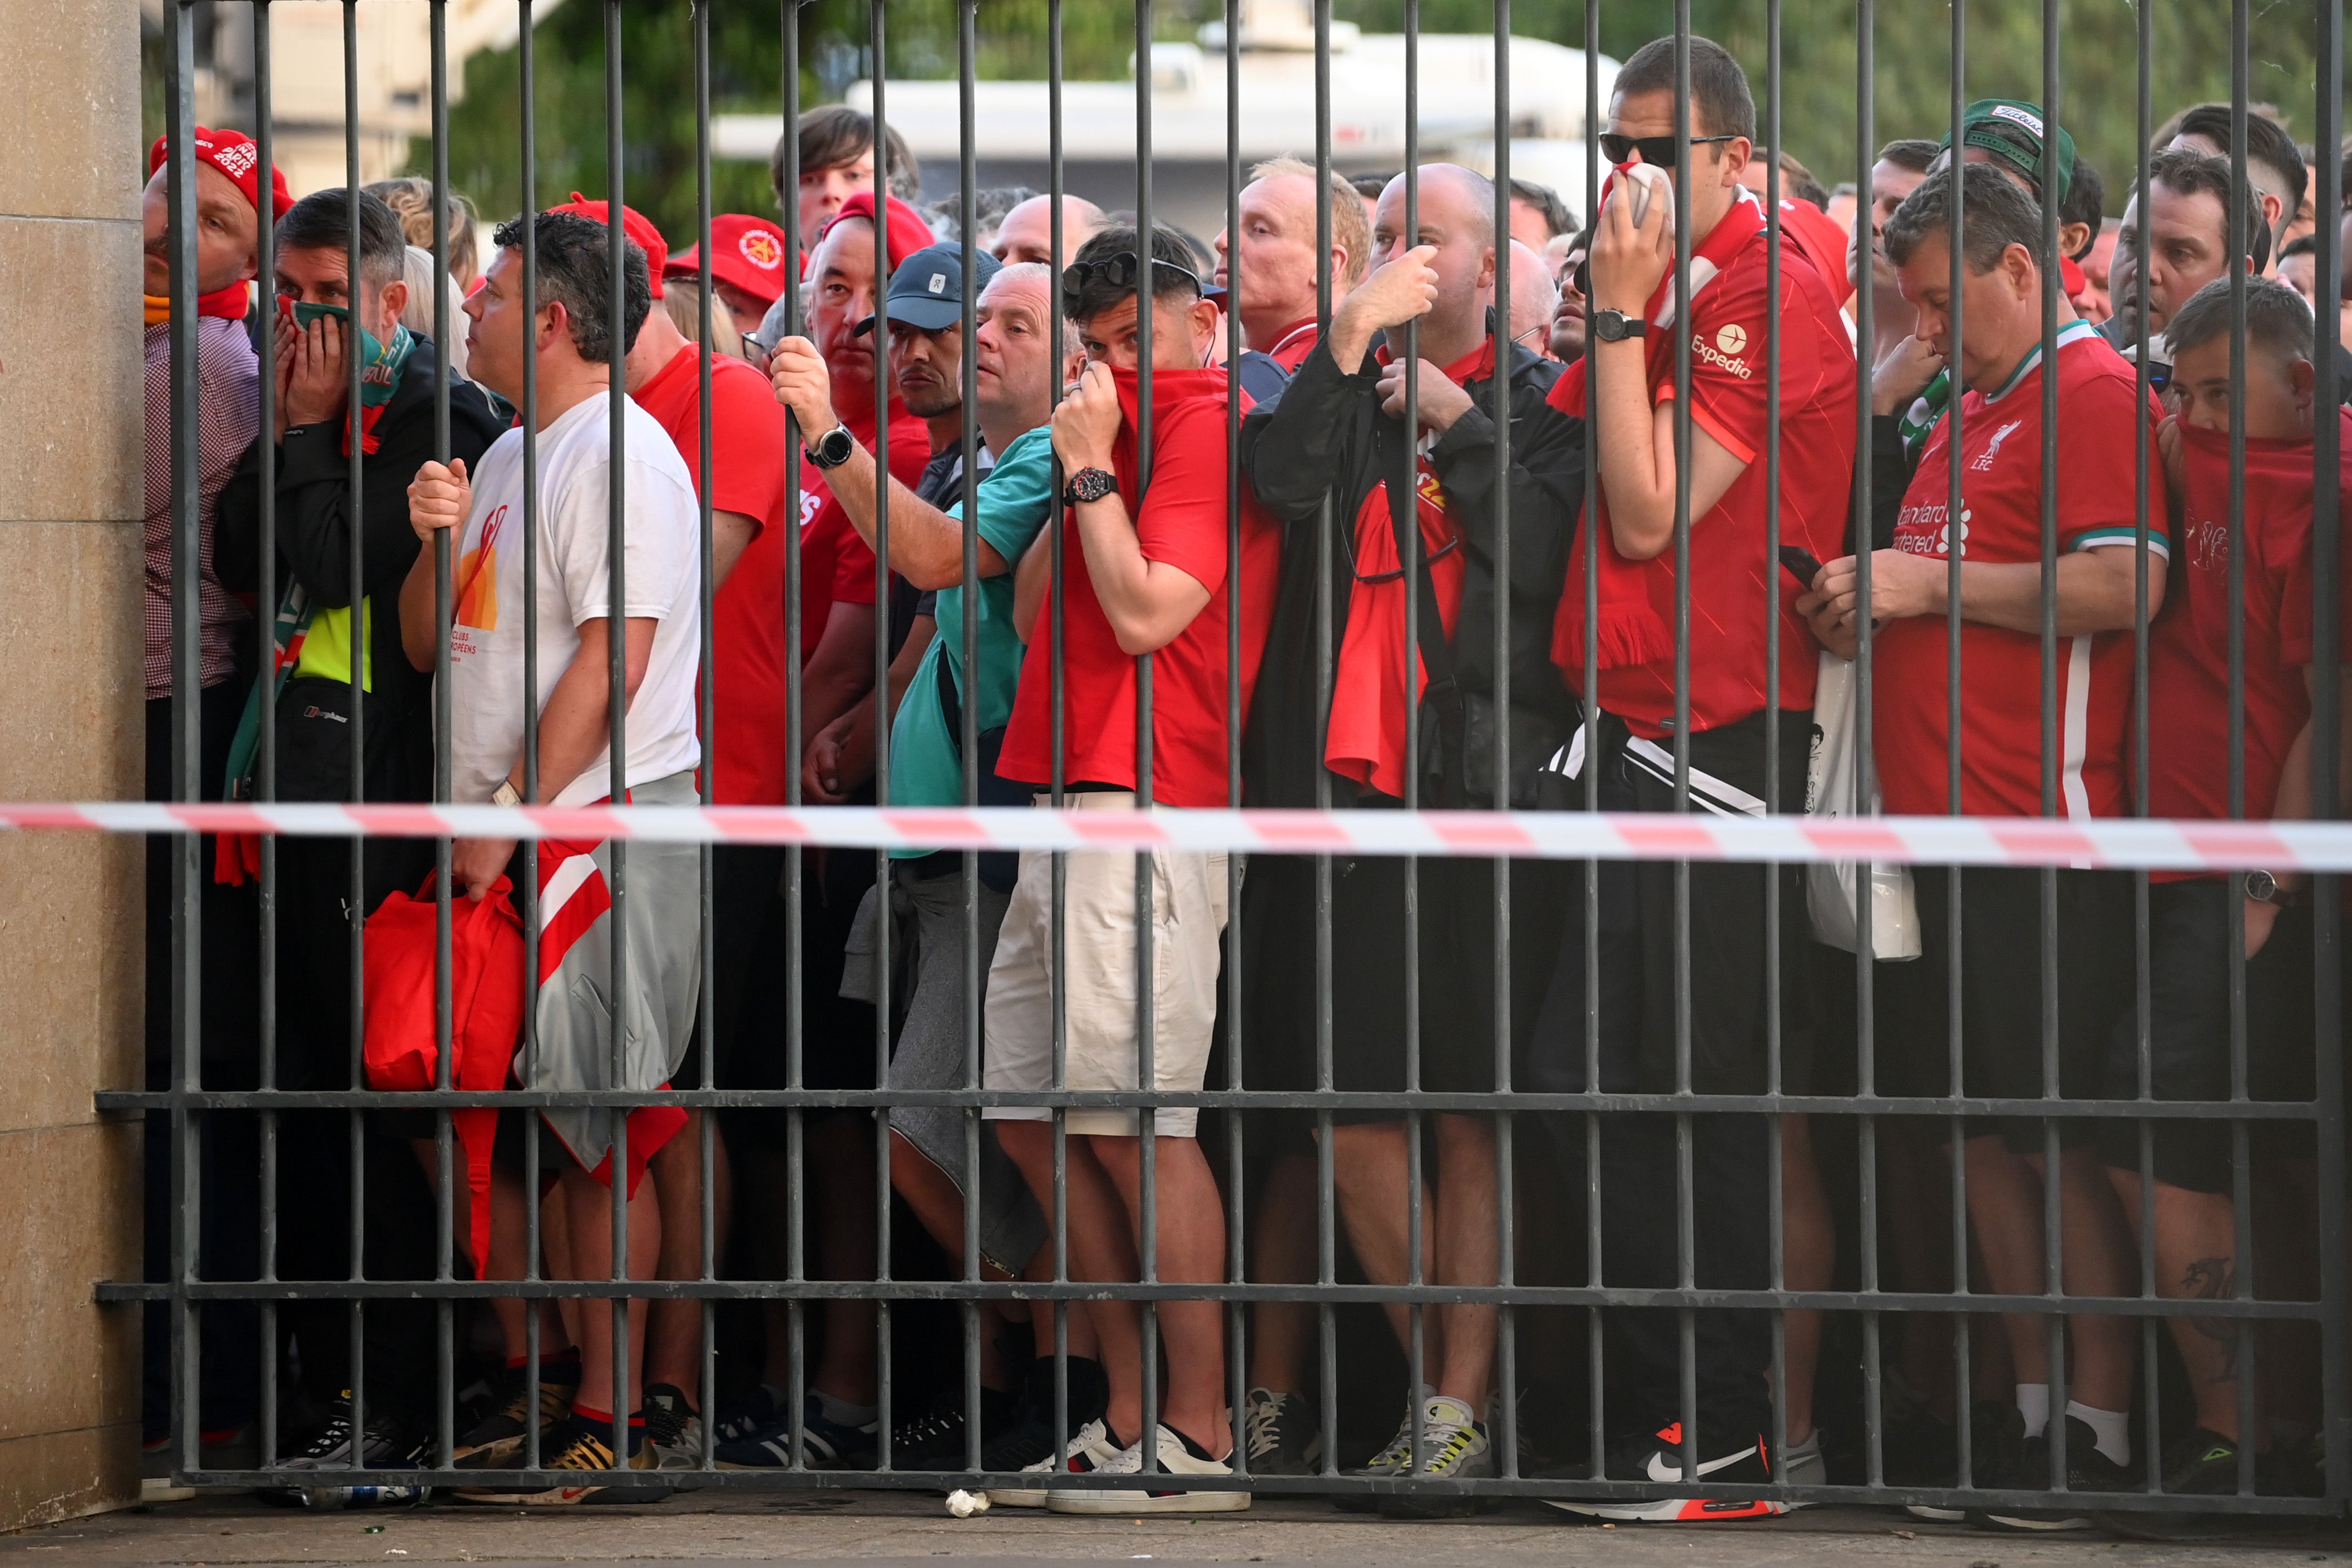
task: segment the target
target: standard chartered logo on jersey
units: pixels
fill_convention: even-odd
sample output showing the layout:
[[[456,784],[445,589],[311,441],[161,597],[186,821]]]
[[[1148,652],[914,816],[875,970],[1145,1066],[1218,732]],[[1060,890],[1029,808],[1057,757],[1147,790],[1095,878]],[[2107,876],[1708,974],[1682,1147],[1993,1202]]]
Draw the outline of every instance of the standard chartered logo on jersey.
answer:
[[[1950,556],[1954,543],[1946,504],[1923,504],[1900,509],[1894,542],[1896,549],[1927,556]],[[1965,559],[1967,540],[1972,513],[1964,502],[1958,518],[1958,554]]]

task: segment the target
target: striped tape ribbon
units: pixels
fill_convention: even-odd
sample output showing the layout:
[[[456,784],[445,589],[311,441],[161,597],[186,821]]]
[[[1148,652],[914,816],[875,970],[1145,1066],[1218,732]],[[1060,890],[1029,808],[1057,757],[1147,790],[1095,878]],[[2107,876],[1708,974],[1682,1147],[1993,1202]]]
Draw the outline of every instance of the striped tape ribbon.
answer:
[[[0,830],[117,832],[257,832],[307,837],[522,837],[817,846],[1065,851],[1164,849],[1205,852],[1800,862],[1852,862],[2195,870],[2352,871],[2352,823],[2179,820],[1669,815],[1639,813],[1172,810],[1135,812],[1006,808],[515,807],[478,805],[282,803],[0,803]]]

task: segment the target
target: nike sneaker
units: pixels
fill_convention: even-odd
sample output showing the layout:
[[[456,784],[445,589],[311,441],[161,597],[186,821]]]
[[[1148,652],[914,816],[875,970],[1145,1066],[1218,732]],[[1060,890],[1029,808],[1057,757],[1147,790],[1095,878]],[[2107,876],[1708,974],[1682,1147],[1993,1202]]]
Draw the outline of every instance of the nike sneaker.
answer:
[[[1660,1497],[1648,1499],[1615,1500],[1573,1498],[1542,1500],[1559,1510],[1613,1521],[1702,1522],[1774,1516],[1788,1511],[1789,1504],[1771,1500],[1722,1500],[1701,1497]],[[1676,1420],[1648,1433],[1630,1437],[1612,1446],[1605,1461],[1604,1479],[1683,1485],[1682,1425]],[[1727,1451],[1703,1454],[1690,1480],[1748,1486],[1769,1484],[1774,1479],[1764,1439],[1759,1435]]]

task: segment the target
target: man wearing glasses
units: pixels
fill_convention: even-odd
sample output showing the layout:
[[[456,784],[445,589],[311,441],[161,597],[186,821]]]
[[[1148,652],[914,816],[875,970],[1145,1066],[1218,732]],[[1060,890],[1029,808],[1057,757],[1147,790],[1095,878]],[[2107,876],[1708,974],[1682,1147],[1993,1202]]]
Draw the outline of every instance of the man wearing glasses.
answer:
[[[1529,798],[1496,799],[1491,755],[1471,756],[1459,718],[1465,695],[1493,704],[1498,519],[1506,496],[1513,532],[1512,738],[1526,780],[1573,727],[1572,707],[1548,659],[1551,618],[1583,484],[1582,431],[1544,402],[1559,367],[1516,342],[1507,350],[1512,468],[1498,489],[1493,408],[1496,232],[1493,183],[1460,166],[1433,163],[1419,170],[1415,222],[1407,224],[1407,175],[1393,178],[1379,201],[1370,249],[1378,268],[1346,298],[1278,402],[1252,411],[1243,428],[1243,460],[1258,499],[1284,524],[1283,570],[1266,674],[1249,727],[1244,769],[1251,806],[1315,807],[1320,776],[1334,807],[1400,809],[1416,773],[1423,807],[1525,807]],[[1364,1092],[1495,1090],[1493,870],[1486,861],[1365,857],[1334,863],[1331,993],[1337,1089]],[[1251,1088],[1316,1088],[1317,875],[1313,861],[1269,856],[1252,865],[1244,932],[1254,951],[1244,967]],[[1360,1474],[1472,1478],[1496,1474],[1485,1422],[1496,1320],[1493,1306],[1472,1303],[1424,1314],[1425,1389],[1411,1399],[1396,1436]],[[1405,1284],[1411,1264],[1408,1122],[1397,1111],[1337,1113],[1332,1129],[1338,1205],[1355,1252],[1374,1282]],[[1489,1117],[1438,1113],[1436,1194],[1422,1196],[1433,1252],[1424,1277],[1444,1285],[1491,1285],[1497,1276],[1496,1155]],[[1294,1427],[1311,1424],[1302,1378],[1253,1393],[1253,1452],[1305,1452]],[[1406,999],[1408,867],[1418,873],[1420,997],[1417,1075]],[[1545,873],[1520,866],[1520,935],[1556,929],[1562,896],[1531,899]],[[1336,539],[1328,554],[1329,645],[1318,647],[1318,517],[1328,497]],[[1422,752],[1407,750],[1407,708],[1422,710]],[[1419,650],[1408,649],[1407,604],[1417,601]],[[1541,281],[1541,262],[1520,246],[1515,264]],[[1408,408],[1406,355],[1418,356],[1417,384]],[[1337,674],[1326,696],[1316,674],[1327,658]],[[1400,1304],[1391,1323],[1409,1344],[1409,1316]],[[1542,963],[1515,967],[1541,985]]]
[[[1620,70],[1602,148],[1617,167],[1591,241],[1592,418],[1601,508],[1570,558],[1552,655],[1572,687],[1584,687],[1588,637],[1597,644],[1598,687],[1587,692],[1586,747],[1569,767],[1600,766],[1602,809],[1760,814],[1777,778],[1779,810],[1801,808],[1819,648],[1791,602],[1804,585],[1767,551],[1768,332],[1780,336],[1779,541],[1825,559],[1843,554],[1854,450],[1855,354],[1834,301],[1841,291],[1782,236],[1780,298],[1770,296],[1767,216],[1739,180],[1753,152],[1755,104],[1738,62],[1711,40],[1688,41],[1688,177],[1677,177],[1675,42],[1645,45]],[[1800,883],[1783,869],[1658,862],[1601,869],[1601,1090],[1755,1093],[1768,1086],[1768,879],[1780,876],[1780,1020],[1784,1087],[1803,1092],[1811,1051]],[[1616,1314],[1632,1354],[1629,1408],[1612,1412],[1609,1479],[1744,1483],[1821,1479],[1808,1406],[1791,1395],[1789,1454],[1769,1455],[1769,1319],[1759,1311],[1694,1312],[1698,1470],[1686,1477],[1678,1313],[1626,1308]],[[1761,1288],[1769,1282],[1768,1134],[1762,1115],[1694,1115],[1688,1194],[1698,1288]],[[1677,1283],[1680,1195],[1674,1117],[1636,1113],[1602,1118],[1604,1277],[1612,1287]],[[1533,1088],[1585,1089],[1582,932],[1563,949],[1529,1068]],[[1780,1513],[1787,1504],[1659,1497],[1558,1505],[1608,1519],[1675,1521]],[[1585,1184],[1582,1116],[1549,1117],[1572,1186]],[[1687,468],[1678,475],[1676,359],[1687,350]],[[1685,209],[1691,252],[1686,305],[1674,279],[1676,206]],[[1687,682],[1687,805],[1677,790],[1678,690]],[[1573,371],[1555,383],[1554,405],[1584,414],[1588,378]],[[1677,488],[1687,496],[1689,578],[1676,582]],[[1586,624],[1586,551],[1599,551],[1597,626]],[[1677,618],[1686,592],[1688,659],[1677,658]],[[1790,1175],[1806,1180],[1802,1137],[1790,1140]],[[1776,747],[1767,747],[1768,704],[1780,708]],[[1769,669],[1768,634],[1779,617],[1779,670]]]

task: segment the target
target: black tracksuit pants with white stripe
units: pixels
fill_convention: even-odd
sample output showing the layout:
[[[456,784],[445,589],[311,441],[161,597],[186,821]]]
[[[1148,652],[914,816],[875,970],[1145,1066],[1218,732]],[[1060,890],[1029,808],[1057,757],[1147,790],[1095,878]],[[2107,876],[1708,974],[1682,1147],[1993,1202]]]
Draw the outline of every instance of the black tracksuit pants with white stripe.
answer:
[[[1599,1088],[1611,1092],[1669,1092],[1676,1088],[1677,992],[1688,995],[1690,1089],[1698,1093],[1761,1093],[1768,1086],[1767,887],[1780,881],[1781,1082],[1787,1092],[1807,1088],[1812,1031],[1802,883],[1797,869],[1705,862],[1688,865],[1688,966],[1682,988],[1676,984],[1677,865],[1649,862],[1602,863],[1600,892]],[[1602,1276],[1610,1287],[1673,1287],[1680,1281],[1680,1197],[1675,1119],[1671,1113],[1611,1113],[1601,1118]],[[1691,1116],[1693,1281],[1700,1290],[1769,1287],[1769,1142],[1762,1114]],[[1709,1309],[1693,1313],[1701,1456],[1729,1454],[1769,1431],[1769,1319],[1763,1312]],[[1672,1309],[1622,1309],[1613,1315],[1633,1355],[1608,1414],[1612,1434],[1654,1430],[1680,1417],[1679,1315]],[[1580,1092],[1587,1079],[1584,928],[1570,921],[1531,1043],[1528,1086],[1540,1092]],[[1761,811],[1768,763],[1763,714],[1691,737],[1692,811]],[[1643,743],[1605,714],[1591,750],[1604,810],[1668,812],[1675,809],[1671,742]],[[1811,714],[1783,712],[1776,757],[1781,811],[1802,810]],[[1574,1113],[1546,1117],[1570,1191],[1586,1185],[1585,1116]]]

